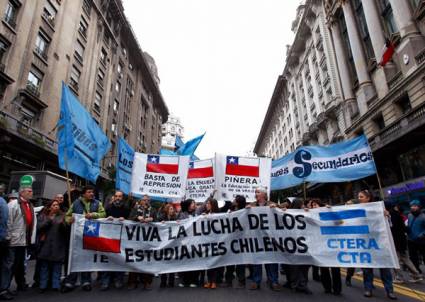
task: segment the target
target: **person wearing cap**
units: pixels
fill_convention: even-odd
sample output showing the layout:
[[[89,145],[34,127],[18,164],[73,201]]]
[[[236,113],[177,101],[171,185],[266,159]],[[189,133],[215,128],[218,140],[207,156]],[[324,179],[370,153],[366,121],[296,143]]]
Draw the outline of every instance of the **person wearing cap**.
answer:
[[[255,189],[255,197],[256,201],[245,207],[248,208],[266,206],[273,208],[276,207],[276,204],[268,200],[267,192],[267,188],[263,186],[260,186]],[[277,263],[271,263],[265,264],[266,274],[267,274],[268,284],[270,284],[271,289],[275,291],[280,291],[281,287],[278,282],[278,273],[279,267]],[[253,281],[249,288],[251,290],[256,290],[260,289],[260,285],[262,280],[262,265],[260,264],[258,265],[253,265],[252,281]]]
[[[6,257],[2,260],[0,293],[0,300],[10,300],[13,298],[8,290],[13,276],[14,276],[18,291],[22,291],[26,289],[25,272],[26,249],[30,244],[35,243],[36,220],[33,207],[29,200],[33,198],[32,181],[32,176],[25,175],[21,178],[18,198],[10,200],[8,204],[9,215],[8,216],[6,239],[9,243]]]
[[[420,266],[420,254],[424,260],[425,258],[425,215],[422,211],[422,206],[420,200],[412,200],[410,203],[410,207],[411,211],[408,216],[407,235],[408,233],[408,245],[409,255],[411,260],[419,272],[422,273]]]

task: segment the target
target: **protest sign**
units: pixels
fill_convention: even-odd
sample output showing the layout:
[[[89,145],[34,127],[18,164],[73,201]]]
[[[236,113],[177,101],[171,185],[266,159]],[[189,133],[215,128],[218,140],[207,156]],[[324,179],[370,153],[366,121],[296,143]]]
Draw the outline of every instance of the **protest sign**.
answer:
[[[270,193],[271,158],[249,157],[227,156],[219,154],[216,154],[215,162],[216,166],[216,176],[217,198],[221,200],[233,200],[238,195],[242,195],[249,201],[255,201],[255,189],[260,186],[263,186],[267,188],[268,193]]]
[[[212,158],[205,160],[199,160],[190,162],[187,181],[186,198],[194,199],[197,202],[203,202],[214,192],[215,188],[214,163]]]
[[[75,215],[75,221],[71,230],[70,270],[74,272],[83,271],[130,271],[152,273],[165,273],[206,269],[236,264],[255,264],[274,263],[299,264],[332,267],[358,267],[369,268],[398,267],[398,262],[388,222],[384,216],[382,201],[374,203],[314,209],[307,212],[303,210],[289,210],[285,211],[275,208],[259,207],[228,213],[198,216],[184,220],[161,223],[143,223],[100,220],[86,220],[83,215]]]
[[[278,190],[287,188],[302,184],[304,182],[326,183],[327,182],[343,182],[363,178],[376,173],[376,169],[371,150],[366,137],[363,135],[354,139],[326,146],[304,146],[289,154],[279,159],[272,162],[271,177],[271,190]]]
[[[180,156],[158,155],[145,154],[136,152],[134,157],[131,184],[131,192],[137,195],[145,195],[143,194],[153,195],[158,197],[175,198],[182,198],[185,194],[189,160],[189,156]]]

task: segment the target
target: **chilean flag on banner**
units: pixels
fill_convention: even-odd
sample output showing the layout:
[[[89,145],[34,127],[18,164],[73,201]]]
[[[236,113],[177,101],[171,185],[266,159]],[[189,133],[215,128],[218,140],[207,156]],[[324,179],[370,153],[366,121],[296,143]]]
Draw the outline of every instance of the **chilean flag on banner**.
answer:
[[[259,177],[259,166],[260,162],[258,158],[251,158],[232,156],[226,156],[226,174],[231,175],[240,176],[255,177]]]
[[[188,179],[199,178],[205,178],[214,177],[213,163],[211,159],[207,160],[193,161],[189,163],[188,178]]]
[[[154,173],[167,174],[178,174],[179,168],[179,157],[177,156],[152,155],[147,155],[147,159],[146,172]]]
[[[103,252],[116,253],[121,253],[120,243],[121,245],[121,236],[122,224],[108,224],[97,221],[91,220],[87,220],[84,225],[83,236],[83,249]],[[102,226],[108,225],[109,226],[106,228]]]

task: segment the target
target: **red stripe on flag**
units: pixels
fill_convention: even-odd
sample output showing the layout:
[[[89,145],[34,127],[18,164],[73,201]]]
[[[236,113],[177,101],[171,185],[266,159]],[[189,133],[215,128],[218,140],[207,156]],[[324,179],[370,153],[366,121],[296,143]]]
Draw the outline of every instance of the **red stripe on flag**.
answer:
[[[387,48],[383,54],[380,64],[381,66],[385,66],[391,59],[393,55],[395,50],[395,46],[391,43]]]
[[[147,172],[155,173],[168,174],[178,174],[178,165],[170,164],[158,164],[148,163],[146,169]]]
[[[119,253],[121,252],[120,245],[120,240],[116,239],[102,238],[97,237],[83,236],[83,249],[98,251],[104,252]]]
[[[204,178],[213,177],[213,168],[211,167],[205,167],[203,168],[197,168],[189,169],[188,173],[188,177],[189,179],[194,178]]]
[[[241,165],[227,164],[226,167],[226,174],[231,175],[242,176],[255,177],[259,177],[259,167],[257,166],[249,166]]]

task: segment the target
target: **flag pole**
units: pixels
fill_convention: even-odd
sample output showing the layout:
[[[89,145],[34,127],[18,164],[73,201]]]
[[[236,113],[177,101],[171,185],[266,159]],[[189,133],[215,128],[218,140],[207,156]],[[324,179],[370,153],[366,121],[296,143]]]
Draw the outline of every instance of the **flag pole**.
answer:
[[[370,151],[372,158],[376,173],[376,175],[378,183],[380,193],[380,197],[383,202],[384,200],[384,193],[381,181],[376,164],[372,150],[370,147],[369,143],[368,141],[368,145],[370,149]]]
[[[306,201],[307,197],[306,187],[306,183],[307,182],[303,181],[303,189],[304,203]]]
[[[69,173],[68,168],[67,153],[66,148],[65,146],[64,155],[64,159],[66,175],[67,190],[68,200],[68,204],[70,208],[72,204],[71,197],[71,188],[69,180]]]

